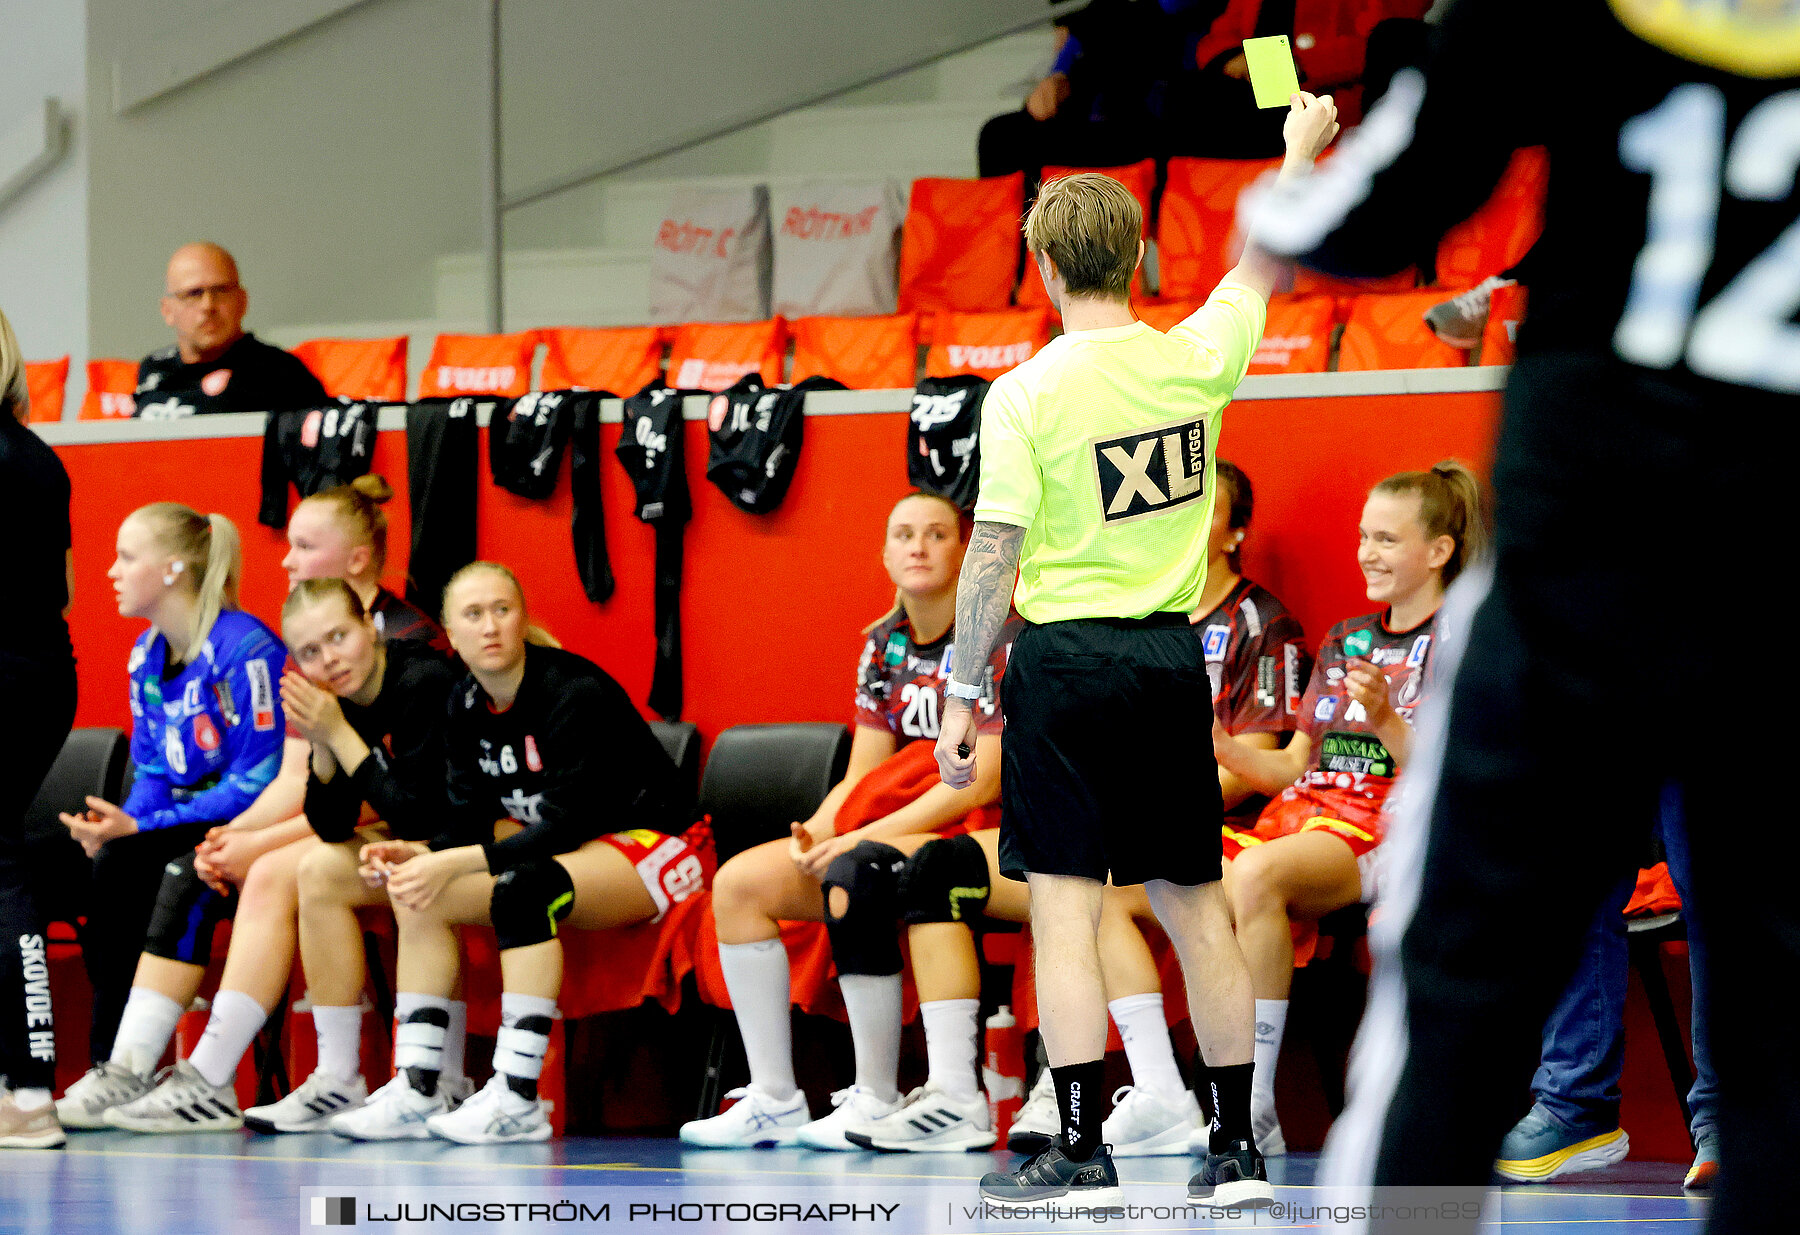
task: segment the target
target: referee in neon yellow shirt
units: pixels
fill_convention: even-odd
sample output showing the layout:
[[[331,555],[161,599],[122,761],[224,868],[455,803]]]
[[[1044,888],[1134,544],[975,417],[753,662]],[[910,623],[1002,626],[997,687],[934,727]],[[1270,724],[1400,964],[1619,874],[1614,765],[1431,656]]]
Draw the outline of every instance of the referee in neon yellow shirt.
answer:
[[[1188,616],[1203,591],[1220,415],[1246,371],[1264,329],[1267,299],[1284,267],[1252,248],[1197,312],[1166,335],[1133,318],[1129,282],[1143,255],[1141,209],[1121,183],[1083,173],[1047,183],[1023,223],[1027,245],[1063,318],[1065,333],[1033,358],[995,381],[982,408],[980,493],[955,608],[959,653],[936,751],[944,781],[957,788],[974,781],[976,671],[981,669],[1013,601],[1028,625],[1014,645],[1006,681],[1000,862],[1005,875],[1029,880],[1041,1024],[1061,1114],[1062,1136],[1016,1172],[985,1175],[981,1193],[993,1202],[1110,1205],[1122,1201],[1109,1153],[1099,1142],[1106,1015],[1096,942],[1103,884],[1143,884],[1180,957],[1215,1112],[1210,1156],[1188,1191],[1223,1205],[1267,1205],[1272,1195],[1249,1128],[1254,1012],[1249,975],[1235,939],[1221,883],[1220,796],[1211,758],[1211,688]],[[1338,130],[1331,98],[1296,94],[1286,121],[1284,175],[1304,173]]]

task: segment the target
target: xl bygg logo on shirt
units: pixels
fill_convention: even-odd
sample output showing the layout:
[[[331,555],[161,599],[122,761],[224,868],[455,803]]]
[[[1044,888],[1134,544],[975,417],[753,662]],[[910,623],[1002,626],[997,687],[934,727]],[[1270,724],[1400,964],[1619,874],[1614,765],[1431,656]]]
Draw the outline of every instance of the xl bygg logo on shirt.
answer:
[[[1207,424],[1204,418],[1194,418],[1120,437],[1095,440],[1092,444],[1099,492],[1105,520],[1110,524],[1162,512],[1204,496]]]

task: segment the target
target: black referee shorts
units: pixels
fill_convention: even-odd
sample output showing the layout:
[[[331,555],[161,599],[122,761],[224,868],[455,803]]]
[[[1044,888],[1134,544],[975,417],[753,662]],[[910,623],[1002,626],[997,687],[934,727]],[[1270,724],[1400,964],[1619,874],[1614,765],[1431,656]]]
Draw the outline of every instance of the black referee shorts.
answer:
[[[1191,887],[1221,878],[1221,798],[1211,743],[1212,703],[1202,649],[1184,614],[1161,614],[1143,619],[1093,619],[1028,626],[1014,644],[1001,694],[1006,727],[1003,747],[1001,872],[1017,880],[1032,872],[1080,876],[1127,885],[1159,879]]]

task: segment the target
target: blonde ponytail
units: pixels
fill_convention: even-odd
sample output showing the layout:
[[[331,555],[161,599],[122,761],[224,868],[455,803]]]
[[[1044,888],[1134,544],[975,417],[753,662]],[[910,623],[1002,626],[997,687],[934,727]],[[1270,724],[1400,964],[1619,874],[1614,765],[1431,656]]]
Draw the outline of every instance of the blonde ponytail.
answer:
[[[1442,582],[1447,588],[1466,567],[1486,553],[1488,536],[1482,487],[1476,474],[1463,462],[1452,459],[1439,462],[1428,471],[1399,473],[1380,481],[1372,491],[1395,495],[1414,492],[1420,498],[1420,520],[1428,540],[1447,535],[1455,542],[1452,553],[1442,569]]]
[[[203,515],[180,503],[160,502],[140,507],[131,517],[141,520],[151,532],[155,545],[179,564],[179,574],[191,581],[198,597],[193,628],[185,642],[186,658],[208,637],[220,611],[238,609],[242,559],[240,535],[232,521],[222,514]]]
[[[209,534],[203,574],[200,579],[193,645],[208,637],[220,611],[238,609],[242,558],[240,537],[235,524],[224,515],[215,513],[207,516]]]

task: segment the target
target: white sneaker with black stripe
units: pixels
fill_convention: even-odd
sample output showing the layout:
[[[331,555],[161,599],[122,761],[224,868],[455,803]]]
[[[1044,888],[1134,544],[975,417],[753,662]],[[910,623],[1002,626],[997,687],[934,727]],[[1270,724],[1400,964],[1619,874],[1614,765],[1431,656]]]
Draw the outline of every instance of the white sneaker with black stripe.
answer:
[[[181,1060],[158,1075],[156,1087],[139,1099],[108,1110],[103,1118],[109,1126],[144,1133],[177,1133],[234,1131],[242,1128],[244,1120],[236,1099],[234,1085],[214,1086],[186,1060]]]
[[[331,1117],[359,1108],[368,1100],[366,1084],[361,1076],[345,1080],[317,1069],[295,1090],[275,1103],[249,1108],[244,1113],[244,1125],[255,1131],[267,1134],[322,1131]]]
[[[105,1115],[112,1109],[146,1096],[155,1084],[149,1076],[142,1076],[121,1063],[103,1062],[96,1065],[69,1087],[55,1107],[62,1128],[86,1130],[106,1128]]]
[[[857,1146],[890,1152],[956,1152],[992,1149],[995,1139],[986,1098],[979,1093],[970,1098],[947,1094],[931,1083],[913,1091],[896,1111],[844,1135]]]

